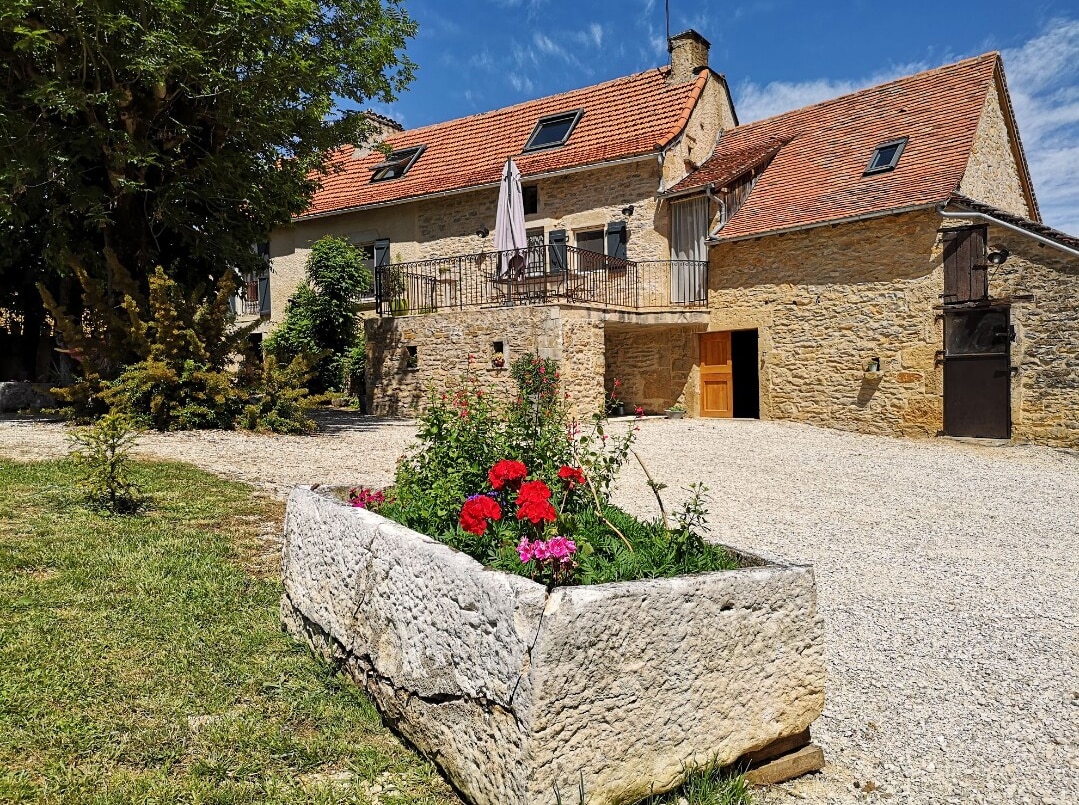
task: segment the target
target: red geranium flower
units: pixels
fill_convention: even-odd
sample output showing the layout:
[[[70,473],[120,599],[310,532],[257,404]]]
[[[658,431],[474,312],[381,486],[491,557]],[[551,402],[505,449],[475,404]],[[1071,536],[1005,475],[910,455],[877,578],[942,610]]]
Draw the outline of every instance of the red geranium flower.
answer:
[[[517,518],[521,520],[528,520],[535,525],[543,521],[554,522],[557,516],[555,509],[550,503],[551,492],[548,486],[540,479],[522,484],[520,491],[516,499],[518,507]]]
[[[558,477],[565,483],[567,487],[571,489],[578,485],[583,485],[585,482],[585,477],[581,468],[575,468],[564,464],[558,471]]]
[[[459,523],[463,529],[478,536],[482,535],[485,531],[489,520],[499,520],[502,514],[499,504],[494,500],[486,495],[477,495],[467,499],[459,515]]]
[[[489,471],[489,479],[493,489],[500,490],[507,486],[512,489],[520,488],[521,483],[527,475],[527,468],[522,462],[513,460],[502,460],[495,464]]]

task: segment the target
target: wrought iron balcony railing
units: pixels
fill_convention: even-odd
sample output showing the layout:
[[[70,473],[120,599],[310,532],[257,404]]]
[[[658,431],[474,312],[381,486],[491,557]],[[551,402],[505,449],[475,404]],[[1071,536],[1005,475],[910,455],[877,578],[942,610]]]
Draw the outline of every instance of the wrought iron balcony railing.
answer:
[[[491,252],[443,257],[379,267],[375,273],[375,295],[379,315],[405,315],[446,310],[519,305],[570,304],[606,309],[647,310],[706,307],[707,301],[707,263],[702,261],[629,261],[566,245],[533,246],[524,252]]]

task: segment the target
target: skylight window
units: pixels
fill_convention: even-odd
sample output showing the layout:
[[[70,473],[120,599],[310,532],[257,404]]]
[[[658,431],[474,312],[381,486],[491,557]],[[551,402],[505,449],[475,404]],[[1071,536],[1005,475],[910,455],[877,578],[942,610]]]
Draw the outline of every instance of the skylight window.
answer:
[[[413,147],[393,151],[385,161],[371,168],[372,172],[371,183],[397,179],[406,174],[425,149],[425,144]]]
[[[540,118],[524,148],[525,151],[538,150],[557,147],[565,144],[583,114],[583,110],[580,109]]]
[[[885,142],[877,146],[869,163],[863,175],[869,175],[894,170],[909,138],[904,137]]]

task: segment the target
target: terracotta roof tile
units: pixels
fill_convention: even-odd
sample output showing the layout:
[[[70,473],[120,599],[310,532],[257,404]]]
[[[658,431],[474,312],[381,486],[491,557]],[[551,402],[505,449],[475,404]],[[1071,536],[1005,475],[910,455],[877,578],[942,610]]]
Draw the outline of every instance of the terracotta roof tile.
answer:
[[[481,114],[403,132],[386,138],[386,144],[396,150],[425,143],[427,149],[402,179],[370,184],[371,167],[385,160],[378,151],[354,159],[352,147],[342,148],[331,156],[330,172],[321,178],[321,186],[304,216],[324,214],[375,204],[388,203],[498,183],[506,157],[513,156],[525,179],[542,174],[650,153],[663,146],[681,131],[711,72],[705,70],[696,81],[667,85],[668,68],[662,68]],[[539,117],[581,108],[585,111],[565,146],[524,154],[522,150]]]
[[[999,63],[999,55],[991,53],[729,130],[722,135],[710,160],[671,190],[693,188],[746,170],[778,141],[783,142],[741,208],[716,235],[717,240],[731,240],[893,210],[907,209],[945,201],[960,185],[986,98]],[[899,137],[910,137],[895,170],[868,176],[862,175],[877,145]],[[739,159],[745,164],[738,172]]]

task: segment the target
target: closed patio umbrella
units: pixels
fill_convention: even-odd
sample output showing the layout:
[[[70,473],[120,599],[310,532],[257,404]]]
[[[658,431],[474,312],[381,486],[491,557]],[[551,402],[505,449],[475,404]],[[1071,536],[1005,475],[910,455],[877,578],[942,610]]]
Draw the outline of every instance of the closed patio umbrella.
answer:
[[[497,205],[494,244],[500,255],[498,275],[501,280],[522,275],[526,260],[527,242],[525,228],[521,174],[512,158],[508,158],[503,170]]]

